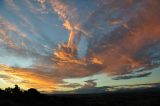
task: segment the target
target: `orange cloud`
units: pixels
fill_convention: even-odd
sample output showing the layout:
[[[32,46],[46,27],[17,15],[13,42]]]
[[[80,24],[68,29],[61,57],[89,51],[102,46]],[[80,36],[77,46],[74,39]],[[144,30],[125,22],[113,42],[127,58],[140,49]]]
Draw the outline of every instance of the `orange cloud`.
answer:
[[[9,33],[10,35],[10,32],[12,32],[16,33],[16,35],[22,38],[27,38],[27,35],[21,32],[16,26],[11,23],[7,21],[2,17],[0,17],[0,27],[1,25],[0,34],[0,39],[3,40],[4,43],[9,47],[14,49],[18,49],[21,48],[21,46],[23,47],[22,45],[20,46],[18,46],[15,41],[12,41],[14,40],[10,37]],[[23,41],[22,43],[24,43]]]
[[[160,15],[158,14],[160,9],[158,5],[159,5],[159,1],[155,0],[154,2],[150,1],[146,1],[148,5],[144,5],[135,13],[131,14],[130,19],[126,22],[127,28],[125,26],[123,29],[123,25],[118,28],[112,33],[108,34],[109,38],[105,37],[99,42],[96,42],[93,48],[91,48],[90,46],[88,55],[98,58],[103,62],[103,70],[109,75],[117,75],[126,74],[133,71],[135,69],[142,67],[149,67],[151,63],[152,59],[150,55],[146,53],[152,48],[152,46],[160,45],[158,43],[160,40],[160,24],[159,17]]]
[[[16,84],[20,85],[23,89],[34,88],[38,89],[38,90],[47,92],[51,92],[55,90],[57,86],[57,82],[53,79],[50,77],[46,75],[43,75],[43,73],[35,71],[34,69],[32,70],[33,69],[17,68],[11,67],[4,65],[0,65],[0,71],[1,69],[0,75],[7,76],[3,78],[2,78],[5,82],[8,85],[12,85]]]

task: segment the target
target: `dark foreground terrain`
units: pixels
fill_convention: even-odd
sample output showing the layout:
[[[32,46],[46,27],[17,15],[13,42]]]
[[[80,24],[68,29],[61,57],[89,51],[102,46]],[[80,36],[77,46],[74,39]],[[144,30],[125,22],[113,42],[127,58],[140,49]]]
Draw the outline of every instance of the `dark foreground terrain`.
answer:
[[[41,94],[37,91],[33,89],[32,89],[25,92],[21,93],[13,91],[14,92],[8,93],[7,93],[1,90],[0,93],[0,106],[160,106],[160,91],[159,89],[145,90],[122,92],[107,93],[99,94],[65,94],[47,95]]]

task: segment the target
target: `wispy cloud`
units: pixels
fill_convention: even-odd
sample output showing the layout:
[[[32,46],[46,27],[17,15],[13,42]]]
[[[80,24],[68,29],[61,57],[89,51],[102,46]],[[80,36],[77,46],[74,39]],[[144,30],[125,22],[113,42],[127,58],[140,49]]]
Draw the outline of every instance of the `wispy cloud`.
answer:
[[[0,31],[1,35],[0,33],[1,39],[2,41],[3,39],[3,42],[11,48],[13,48],[17,49],[22,47],[24,45],[19,45],[19,47],[14,40],[13,42],[13,37],[11,37],[10,33],[12,32],[16,33],[16,36],[18,36],[23,39],[27,37],[27,35],[23,33],[13,24],[7,21],[2,17],[0,17],[0,27],[1,27]],[[22,42],[20,43],[22,44]]]
[[[113,78],[113,80],[125,80],[134,78],[138,78],[147,77],[153,73],[150,72],[146,72],[148,73],[143,73],[135,75],[124,75]]]

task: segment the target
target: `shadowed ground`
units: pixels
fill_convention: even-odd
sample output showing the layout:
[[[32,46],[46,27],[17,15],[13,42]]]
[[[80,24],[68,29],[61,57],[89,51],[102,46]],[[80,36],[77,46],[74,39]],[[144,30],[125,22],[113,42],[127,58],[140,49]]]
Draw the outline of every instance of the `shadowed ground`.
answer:
[[[15,88],[10,88],[10,91],[7,87],[5,90],[0,90],[0,106],[62,106],[60,105],[67,106],[72,106],[70,105],[77,106],[143,106],[141,105],[148,106],[160,106],[160,90],[155,88],[143,90],[123,91],[114,92],[98,94],[51,94],[53,95],[40,94],[37,90],[32,88],[26,91],[21,91],[18,86],[15,86]]]

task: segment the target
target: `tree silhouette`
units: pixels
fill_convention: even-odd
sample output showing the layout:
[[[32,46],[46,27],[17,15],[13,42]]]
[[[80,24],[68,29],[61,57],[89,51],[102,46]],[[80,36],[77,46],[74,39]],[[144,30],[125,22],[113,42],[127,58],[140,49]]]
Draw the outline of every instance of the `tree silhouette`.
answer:
[[[10,93],[12,93],[12,88],[8,87],[9,88],[5,88],[5,92],[8,93],[12,94]]]
[[[3,94],[8,95],[17,96],[21,95],[25,95],[29,96],[29,95],[33,96],[40,95],[40,92],[37,90],[33,88],[31,88],[27,90],[21,90],[21,88],[17,85],[16,84],[14,88],[8,87],[9,88],[5,88],[5,90],[0,89],[0,94],[3,95]]]
[[[14,85],[16,86],[12,89],[12,93],[16,95],[22,94],[22,92],[19,86],[18,85]]]
[[[31,89],[28,89],[27,94],[32,95],[39,95],[40,93],[40,92],[33,88],[29,88]]]

